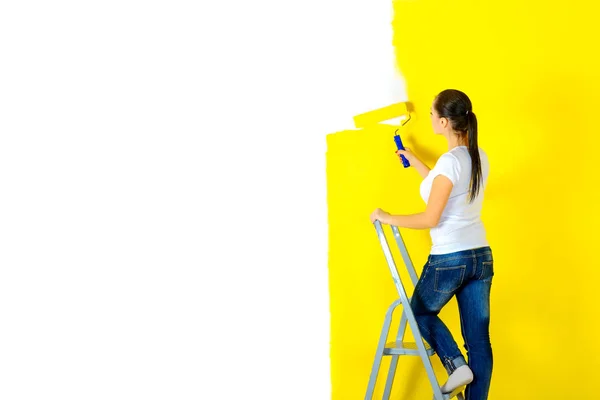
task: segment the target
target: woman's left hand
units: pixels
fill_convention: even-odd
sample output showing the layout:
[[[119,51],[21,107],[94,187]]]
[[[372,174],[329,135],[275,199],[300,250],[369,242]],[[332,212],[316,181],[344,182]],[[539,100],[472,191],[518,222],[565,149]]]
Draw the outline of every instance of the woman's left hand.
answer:
[[[372,212],[370,217],[371,223],[373,223],[377,220],[381,222],[382,224],[386,224],[387,217],[391,215],[378,207],[376,210]]]

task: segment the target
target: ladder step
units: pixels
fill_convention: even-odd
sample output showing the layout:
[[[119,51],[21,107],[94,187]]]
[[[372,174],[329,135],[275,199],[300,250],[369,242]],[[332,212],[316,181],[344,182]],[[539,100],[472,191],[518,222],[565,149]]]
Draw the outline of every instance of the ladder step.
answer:
[[[418,348],[415,342],[403,342],[398,341],[386,343],[383,354],[386,355],[412,355],[417,356],[419,355]],[[425,342],[423,342],[427,353],[430,357],[434,355],[435,351]]]

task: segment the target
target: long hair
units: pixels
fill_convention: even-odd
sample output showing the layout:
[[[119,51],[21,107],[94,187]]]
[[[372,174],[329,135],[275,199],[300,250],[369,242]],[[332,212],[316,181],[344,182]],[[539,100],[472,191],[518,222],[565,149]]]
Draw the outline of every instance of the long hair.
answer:
[[[451,89],[443,91],[436,96],[433,106],[440,117],[447,118],[450,122],[452,128],[462,136],[466,135],[468,140],[468,151],[470,155],[472,165],[472,171],[470,185],[469,201],[472,202],[477,196],[482,185],[482,173],[481,162],[479,153],[478,138],[477,119],[475,114],[472,109],[472,104],[468,96],[459,90]]]

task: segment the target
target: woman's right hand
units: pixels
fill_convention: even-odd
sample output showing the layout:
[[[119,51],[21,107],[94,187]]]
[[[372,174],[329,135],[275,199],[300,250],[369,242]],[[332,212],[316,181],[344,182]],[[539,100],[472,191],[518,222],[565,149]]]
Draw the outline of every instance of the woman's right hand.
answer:
[[[401,156],[404,156],[409,162],[411,167],[414,167],[424,180],[427,177],[430,171],[429,167],[425,164],[419,159],[417,157],[410,149],[409,147],[404,150],[397,150],[396,153],[401,162]]]
[[[401,155],[402,155],[408,160],[412,167],[418,160],[417,157],[412,152],[409,147],[404,149],[406,150],[397,150],[396,153],[401,161]]]

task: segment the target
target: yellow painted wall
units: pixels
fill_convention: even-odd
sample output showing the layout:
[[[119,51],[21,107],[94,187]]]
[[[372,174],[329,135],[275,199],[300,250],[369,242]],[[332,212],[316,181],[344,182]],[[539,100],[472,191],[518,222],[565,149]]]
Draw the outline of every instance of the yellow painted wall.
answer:
[[[395,1],[394,40],[399,68],[406,81],[410,101],[415,105],[417,116],[403,140],[432,166],[439,155],[446,150],[444,139],[431,133],[428,110],[434,95],[445,88],[463,89],[471,98],[479,120],[480,144],[489,154],[491,169],[483,216],[495,257],[495,276],[492,290],[491,337],[495,360],[490,399],[600,399],[596,377],[600,372],[600,298],[599,212],[600,136],[597,130],[600,107],[599,9],[595,2],[564,2],[560,3],[512,1],[493,2],[471,1]],[[418,194],[419,177],[416,171],[403,169],[394,152],[393,131],[385,128],[340,132],[328,136],[327,169],[330,240],[331,360],[333,400],[363,399],[385,310],[397,296],[368,214],[377,206],[393,213],[419,212],[425,207]],[[392,399],[431,399],[431,392],[423,369],[416,358],[405,357],[400,363]],[[427,231],[402,230],[419,274],[427,256],[430,243]],[[454,299],[440,314],[462,346],[456,303]],[[438,359],[432,359],[440,381],[446,376]],[[379,384],[375,396],[381,398],[382,388]],[[382,384],[386,361],[379,376]]]

